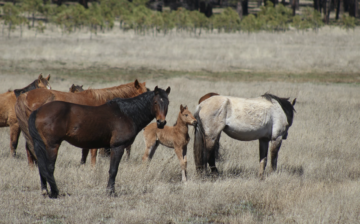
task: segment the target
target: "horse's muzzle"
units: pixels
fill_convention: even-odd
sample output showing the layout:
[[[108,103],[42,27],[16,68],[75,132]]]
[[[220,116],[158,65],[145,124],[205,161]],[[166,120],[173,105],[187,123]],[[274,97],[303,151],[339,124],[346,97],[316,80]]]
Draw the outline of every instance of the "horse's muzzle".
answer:
[[[196,126],[198,122],[196,121],[198,120],[194,120],[192,123],[193,126]]]
[[[157,126],[159,129],[163,129],[166,124],[166,120],[162,121],[161,120],[157,120]]]

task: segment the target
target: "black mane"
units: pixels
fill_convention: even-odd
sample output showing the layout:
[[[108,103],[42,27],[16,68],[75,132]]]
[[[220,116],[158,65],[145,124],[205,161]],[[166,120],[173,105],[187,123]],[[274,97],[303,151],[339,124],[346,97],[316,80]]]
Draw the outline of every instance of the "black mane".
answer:
[[[263,97],[269,101],[271,102],[272,99],[276,100],[280,105],[285,113],[287,117],[288,124],[291,126],[293,121],[294,112],[296,112],[292,104],[288,101],[290,99],[288,98],[281,98],[277,96],[267,93],[261,96]]]
[[[155,95],[155,91],[149,91],[133,98],[126,98],[128,99],[120,98],[115,98],[107,102],[110,104],[116,103],[120,110],[122,112],[133,120],[139,128],[141,130],[153,120],[155,115],[153,114],[152,107],[152,100]],[[164,89],[158,89],[158,91],[165,104],[169,104],[168,96]]]
[[[38,88],[38,79],[37,79],[32,82],[32,83],[25,87],[21,89],[15,89],[14,92],[17,99],[19,95],[26,92],[33,90]]]

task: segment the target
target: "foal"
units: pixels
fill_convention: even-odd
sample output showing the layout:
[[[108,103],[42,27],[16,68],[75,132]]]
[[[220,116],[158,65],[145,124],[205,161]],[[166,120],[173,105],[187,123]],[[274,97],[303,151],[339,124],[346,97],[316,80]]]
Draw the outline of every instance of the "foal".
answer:
[[[196,125],[197,121],[188,109],[186,105],[184,108],[181,104],[180,110],[177,121],[173,127],[166,126],[162,129],[158,129],[156,123],[152,123],[144,128],[144,138],[146,146],[145,152],[143,156],[143,161],[151,160],[159,144],[161,144],[167,147],[176,149],[174,150],[180,162],[181,167],[182,171],[182,181],[185,182],[187,178],[186,178],[187,156],[186,158],[187,148],[187,144],[189,143],[190,139],[188,132],[188,125]]]

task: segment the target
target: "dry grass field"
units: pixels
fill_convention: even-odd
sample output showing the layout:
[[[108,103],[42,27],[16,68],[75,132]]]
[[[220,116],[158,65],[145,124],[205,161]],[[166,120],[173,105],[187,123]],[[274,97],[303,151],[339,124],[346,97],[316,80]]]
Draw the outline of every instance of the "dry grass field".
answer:
[[[280,34],[262,33],[254,35],[240,34],[205,35],[199,38],[176,35],[169,37],[134,36],[130,33],[115,33],[100,35],[90,42],[87,34],[77,34],[56,38],[56,31],[35,36],[31,33],[25,33],[23,38],[10,38],[0,37],[0,92],[22,87],[31,82],[40,72],[53,71],[51,81],[53,89],[67,91],[72,83],[81,84],[85,87],[100,88],[117,85],[135,79],[136,75],[115,78],[110,82],[100,74],[94,78],[64,75],[64,71],[113,67],[129,68],[172,69],[184,74],[169,78],[155,78],[151,75],[142,75],[140,81],[146,81],[149,88],[171,86],[170,103],[167,119],[169,125],[174,123],[178,113],[180,104],[186,104],[193,113],[199,97],[208,92],[214,91],[224,95],[244,97],[256,97],[266,92],[297,99],[294,122],[279,152],[277,173],[268,173],[262,182],[257,177],[259,162],[258,142],[238,142],[223,134],[220,142],[222,159],[217,162],[220,173],[218,178],[200,178],[196,176],[192,150],[193,138],[188,148],[188,183],[181,183],[180,166],[173,150],[160,145],[148,169],[140,161],[145,148],[141,132],[136,138],[129,161],[123,160],[120,164],[115,187],[118,197],[108,197],[105,191],[108,175],[109,159],[100,157],[94,170],[89,163],[80,167],[81,150],[64,142],[60,148],[55,171],[55,177],[62,196],[55,200],[40,196],[40,178],[37,170],[29,170],[22,135],[18,148],[18,158],[9,158],[9,128],[0,128],[0,223],[358,223],[360,216],[360,143],[359,139],[360,115],[360,90],[359,86],[360,56],[360,29],[349,32],[325,28],[317,33],[303,33],[289,32]],[[243,69],[250,72],[263,71],[271,73],[274,81],[245,81],[210,80],[205,77],[191,77],[192,71],[204,70],[224,72]],[[343,74],[352,74],[352,83],[285,82],[278,76],[282,71],[300,75],[309,72],[322,77],[329,72],[337,72],[340,81]],[[193,127],[189,135],[193,137]]]

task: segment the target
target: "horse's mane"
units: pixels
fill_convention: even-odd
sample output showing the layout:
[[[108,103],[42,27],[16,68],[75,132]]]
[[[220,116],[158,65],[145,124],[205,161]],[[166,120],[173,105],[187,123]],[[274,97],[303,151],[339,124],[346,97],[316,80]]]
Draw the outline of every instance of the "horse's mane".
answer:
[[[135,86],[134,88],[134,81],[130,83],[124,84],[119,86],[102,89],[89,89],[82,92],[85,92],[90,93],[96,100],[107,101],[110,99],[117,98],[127,98],[129,97],[138,95],[138,91],[137,93]]]
[[[115,98],[108,102],[109,104],[116,103],[121,111],[135,122],[140,124],[141,122],[146,120],[150,117],[152,116],[152,112],[148,107],[151,102],[152,102],[151,99],[155,96],[155,92],[153,91],[149,91],[135,97],[131,98]],[[164,90],[160,89],[158,89],[161,98],[165,101],[165,103],[169,104],[168,97],[167,93]],[[139,108],[143,108],[143,110],[139,110]],[[142,125],[138,125],[138,127],[140,126]]]
[[[261,96],[263,97],[269,101],[272,102],[272,99],[276,100],[280,105],[285,113],[287,117],[288,124],[291,126],[293,121],[294,112],[296,112],[292,104],[288,101],[290,99],[288,98],[281,98],[277,96],[267,93]]]
[[[16,98],[21,94],[38,88],[38,79],[35,80],[27,86],[21,89],[15,89],[14,91]]]

